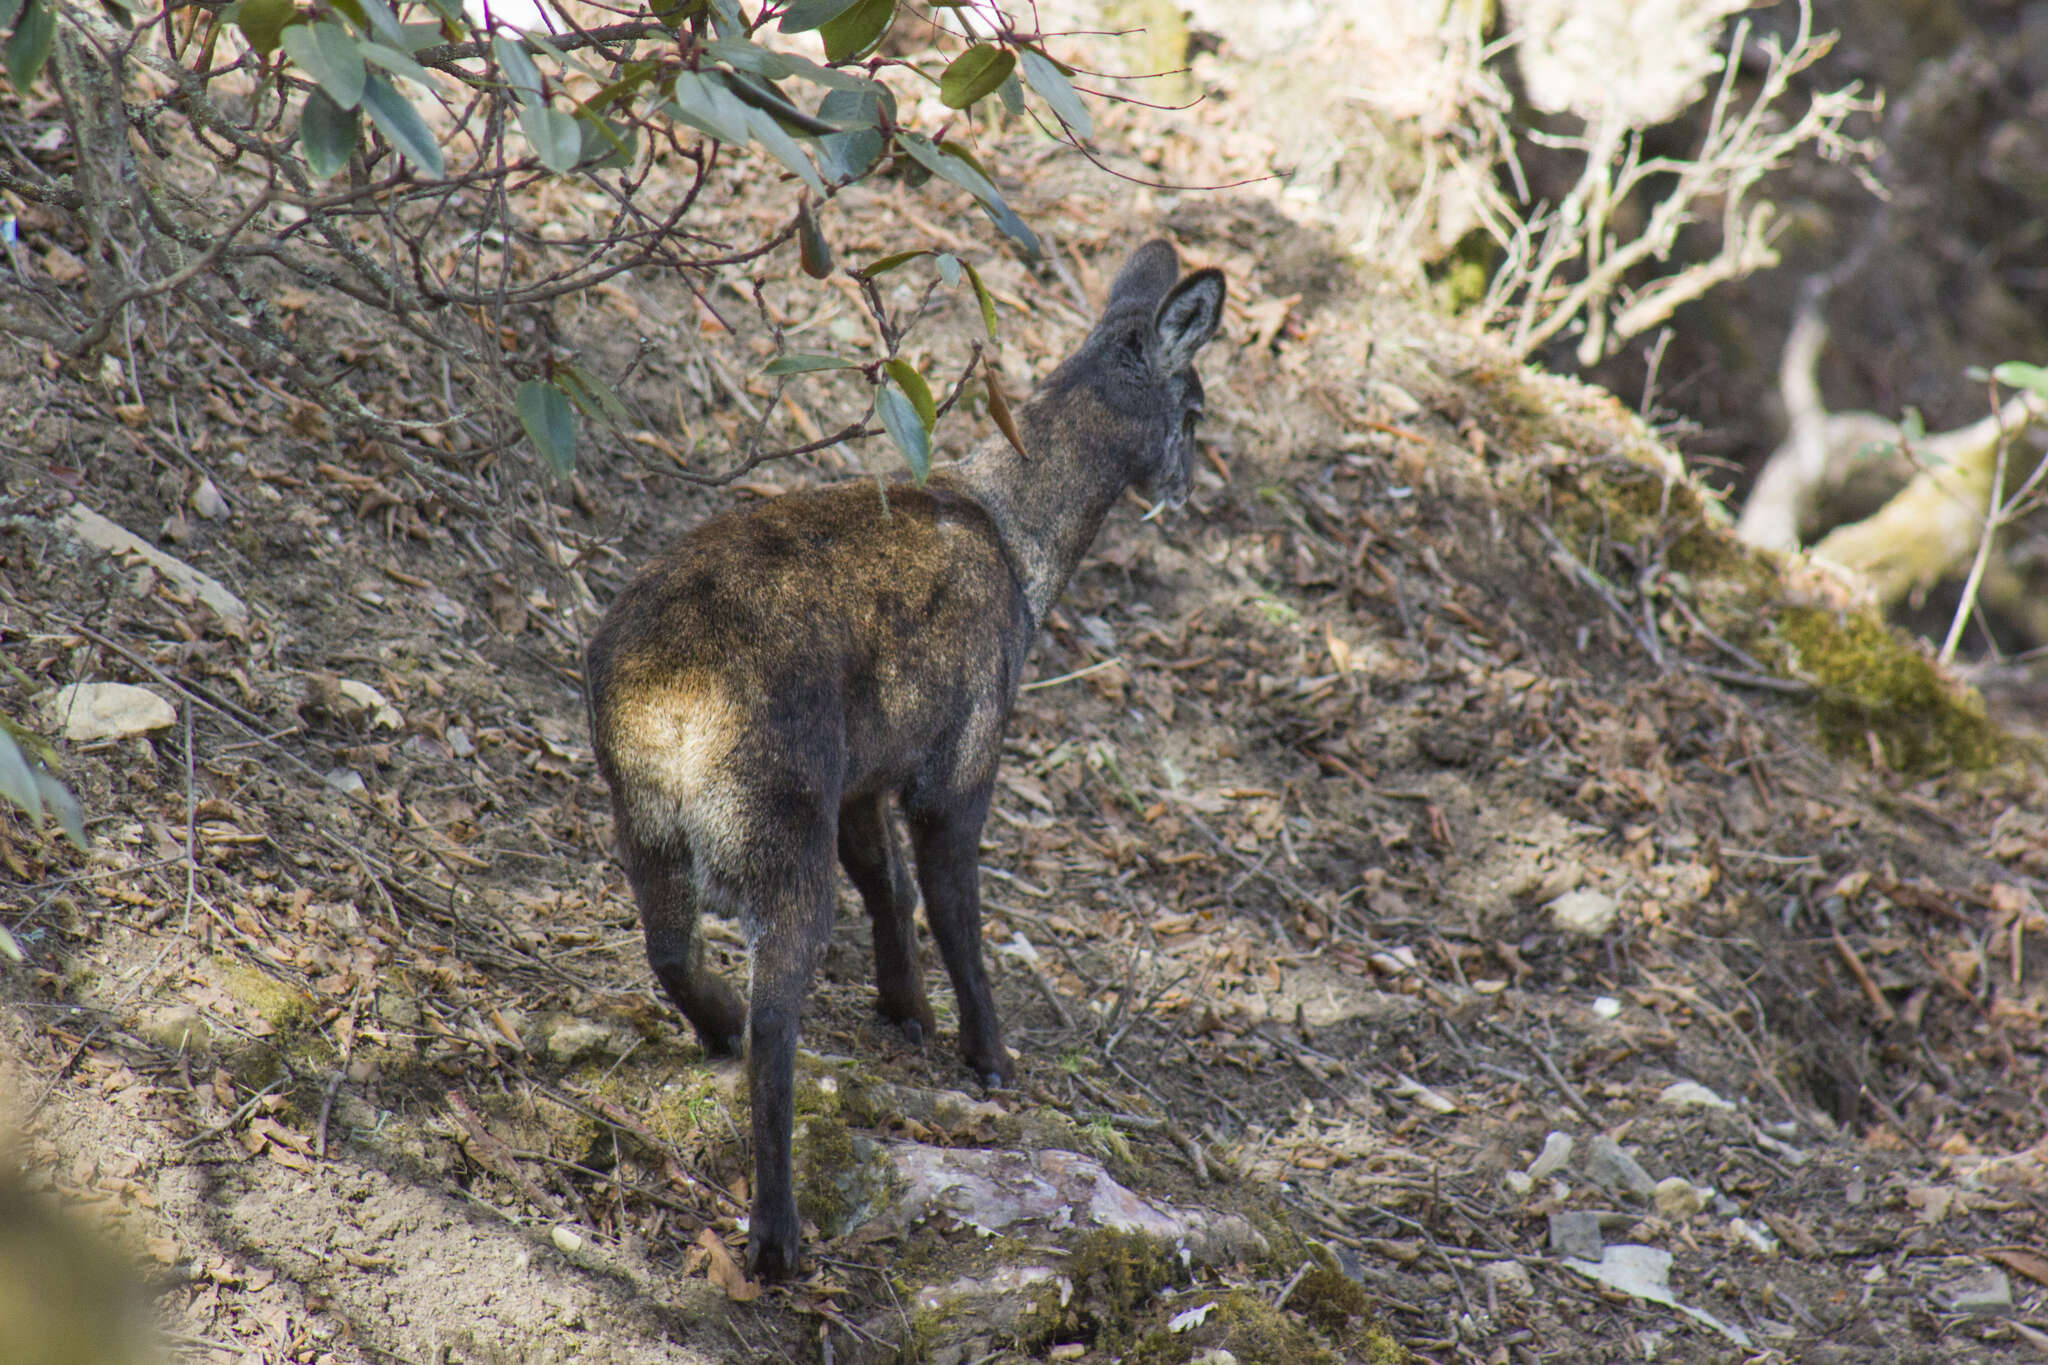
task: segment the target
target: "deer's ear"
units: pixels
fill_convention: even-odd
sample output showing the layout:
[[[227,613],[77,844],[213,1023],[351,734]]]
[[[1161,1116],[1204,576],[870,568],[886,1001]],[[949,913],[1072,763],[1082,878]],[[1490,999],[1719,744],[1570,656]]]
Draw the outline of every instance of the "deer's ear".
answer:
[[[1167,291],[1179,273],[1178,253],[1171,243],[1162,238],[1148,242],[1131,253],[1115,277],[1104,312],[1105,317],[1127,309],[1152,307]]]
[[[1182,281],[1167,294],[1158,307],[1153,324],[1159,340],[1161,372],[1171,374],[1186,368],[1200,349],[1210,341],[1219,326],[1225,290],[1223,272],[1213,268],[1195,272]]]

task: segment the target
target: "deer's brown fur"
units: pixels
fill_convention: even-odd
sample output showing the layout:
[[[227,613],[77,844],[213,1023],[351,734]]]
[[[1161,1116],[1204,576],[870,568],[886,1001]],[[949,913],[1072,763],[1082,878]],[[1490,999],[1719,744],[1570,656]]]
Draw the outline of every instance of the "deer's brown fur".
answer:
[[[1134,485],[1174,502],[1185,496],[1202,389],[1190,362],[1218,325],[1223,289],[1215,270],[1180,280],[1174,249],[1162,240],[1139,249],[1120,272],[1099,325],[1017,414],[1028,458],[997,438],[916,488],[855,483],[796,493],[718,515],[700,525],[621,593],[589,645],[587,676],[596,760],[613,793],[619,846],[640,909],[652,969],[710,1052],[748,1054],[756,1173],[748,1256],[757,1273],[777,1277],[796,1265],[799,1230],[789,1171],[794,1056],[801,1001],[831,932],[835,856],[854,882],[873,921],[880,1011],[919,1043],[937,1032],[915,959],[912,884],[888,807],[894,798],[908,827],[927,916],[958,998],[963,1057],[984,1083],[1007,1086],[1012,1074],[981,958],[976,854],[999,758],[1001,736],[1033,637],[1115,500]],[[705,907],[739,916],[751,950],[747,1004],[704,965],[697,914]]]

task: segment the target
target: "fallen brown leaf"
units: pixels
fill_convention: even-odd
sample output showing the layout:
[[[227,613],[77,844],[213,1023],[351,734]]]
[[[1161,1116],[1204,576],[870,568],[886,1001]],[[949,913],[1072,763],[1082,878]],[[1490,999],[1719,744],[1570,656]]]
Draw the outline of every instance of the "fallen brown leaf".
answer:
[[[749,1278],[715,1231],[708,1226],[700,1230],[695,1244],[707,1255],[705,1271],[708,1280],[723,1290],[732,1302],[751,1302],[760,1296],[761,1286]]]
[[[1985,1252],[1988,1258],[1998,1262],[2010,1270],[2048,1287],[2048,1257],[2029,1249],[2021,1248],[2006,1248]]]

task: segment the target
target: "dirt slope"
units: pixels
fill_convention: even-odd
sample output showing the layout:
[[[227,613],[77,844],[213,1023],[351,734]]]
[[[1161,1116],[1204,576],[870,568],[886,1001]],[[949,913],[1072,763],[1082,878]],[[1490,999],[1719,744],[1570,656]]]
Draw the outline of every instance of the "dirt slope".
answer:
[[[2041,913],[2048,821],[2039,769],[1997,743],[1912,652],[1863,633],[1830,588],[1741,555],[1642,426],[1601,394],[1520,372],[1286,215],[1270,187],[1222,197],[1139,193],[1016,137],[1016,201],[1060,255],[1036,271],[982,242],[934,191],[883,187],[835,203],[827,225],[847,261],[932,239],[974,259],[1001,300],[1005,365],[1020,384],[1072,345],[1123,249],[1158,230],[1231,277],[1229,335],[1207,357],[1206,467],[1188,509],[1161,524],[1116,518],[1049,625],[1015,721],[985,855],[990,957],[1024,1084],[983,1104],[942,1044],[918,1057],[875,1021],[852,897],[806,1024],[805,1177],[819,1255],[811,1280],[756,1296],[730,1272],[748,1167],[729,1072],[709,1070],[651,990],[582,729],[578,641],[630,571],[707,508],[895,459],[878,447],[765,470],[734,493],[693,491],[666,471],[714,465],[770,392],[749,378],[773,343],[738,307],[731,336],[671,280],[628,280],[556,321],[600,365],[654,342],[629,394],[648,420],[556,486],[518,469],[410,465],[164,337],[138,368],[142,406],[2,347],[1,711],[41,723],[37,697],[76,680],[141,683],[180,708],[172,727],[64,753],[93,832],[84,856],[0,818],[4,918],[29,960],[0,966],[0,1026],[30,1184],[91,1207],[141,1257],[180,1356],[201,1361],[934,1359],[1381,1360],[1391,1339],[1429,1360],[2023,1360],[2044,1348]],[[1241,1216],[1259,1235],[1184,1266],[1144,1244],[1039,1218],[988,1237],[946,1213],[904,1222],[847,1174],[1069,1151],[1159,1205]],[[1271,152],[1215,108],[1162,126],[1135,111],[1106,118],[1103,140],[1217,179],[1266,168]],[[242,636],[163,578],[81,548],[61,523],[75,500],[225,582],[251,610]],[[363,329],[361,384],[396,401],[429,371],[404,342],[316,299],[297,325]],[[1605,1246],[1670,1254],[1669,1295],[1718,1323],[1608,1289],[1566,1262]],[[785,327],[860,345],[849,301],[798,281],[790,259],[765,284]],[[942,294],[922,340],[934,374],[957,371],[978,318],[970,299]],[[766,416],[796,434],[852,415],[853,388],[820,381]],[[1557,1170],[1525,1175],[1554,1132],[1574,1140]],[[202,478],[230,509],[216,520],[194,509]],[[978,436],[971,400],[942,434]]]

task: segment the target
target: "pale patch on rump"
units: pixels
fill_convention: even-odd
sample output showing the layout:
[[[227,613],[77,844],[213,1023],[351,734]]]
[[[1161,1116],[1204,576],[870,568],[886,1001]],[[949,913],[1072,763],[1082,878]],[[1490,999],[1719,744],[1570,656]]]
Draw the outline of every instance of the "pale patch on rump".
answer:
[[[701,859],[733,849],[744,834],[741,785],[729,761],[738,740],[743,715],[711,678],[689,674],[653,680],[620,695],[605,717],[606,746],[618,771],[617,789],[627,802],[630,825],[644,839],[658,838],[672,847],[693,849]]]

